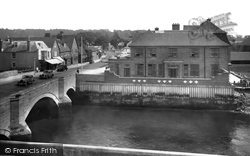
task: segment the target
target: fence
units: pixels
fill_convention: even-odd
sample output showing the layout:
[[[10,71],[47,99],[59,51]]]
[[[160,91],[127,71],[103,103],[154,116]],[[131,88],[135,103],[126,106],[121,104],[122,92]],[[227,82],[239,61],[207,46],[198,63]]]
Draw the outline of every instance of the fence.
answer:
[[[127,84],[110,83],[84,82],[80,82],[80,87],[79,87],[81,92],[86,91],[99,92],[122,93],[122,95],[130,94],[133,93],[142,94],[146,94],[148,95],[158,93],[162,93],[166,95],[170,95],[174,94],[181,95],[186,95],[190,97],[199,98],[214,98],[218,95],[225,96],[230,96],[234,95],[234,88],[230,86],[204,86],[200,85],[190,86],[175,85],[153,84],[133,84],[125,83]]]

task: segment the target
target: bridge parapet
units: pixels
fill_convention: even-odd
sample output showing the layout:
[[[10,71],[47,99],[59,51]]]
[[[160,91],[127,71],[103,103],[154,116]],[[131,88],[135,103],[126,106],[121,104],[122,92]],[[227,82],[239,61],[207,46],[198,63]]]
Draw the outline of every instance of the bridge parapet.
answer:
[[[184,152],[166,151],[153,150],[135,149],[128,148],[106,147],[98,146],[78,145],[70,144],[48,143],[28,142],[12,141],[0,141],[0,154],[6,154],[5,152],[7,147],[9,153],[7,154],[16,154],[16,150],[12,150],[15,149],[35,149],[35,152],[36,151],[34,155],[41,155],[48,154],[52,156],[69,156],[67,155],[81,156],[85,155],[90,156],[220,156],[222,155],[213,154],[191,153]]]

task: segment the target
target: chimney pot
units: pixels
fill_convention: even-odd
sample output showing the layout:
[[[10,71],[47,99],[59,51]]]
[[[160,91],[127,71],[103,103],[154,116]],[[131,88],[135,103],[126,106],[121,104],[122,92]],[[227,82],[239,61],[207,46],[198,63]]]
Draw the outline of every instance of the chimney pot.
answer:
[[[180,30],[180,24],[177,23],[173,23],[172,26],[172,30]]]

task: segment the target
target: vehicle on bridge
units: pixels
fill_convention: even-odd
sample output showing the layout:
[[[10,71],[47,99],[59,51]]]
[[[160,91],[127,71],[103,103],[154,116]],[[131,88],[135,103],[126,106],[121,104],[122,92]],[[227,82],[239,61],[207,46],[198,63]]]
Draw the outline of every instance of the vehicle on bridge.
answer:
[[[54,76],[53,71],[54,70],[46,70],[40,75],[39,76],[40,79],[45,79],[52,78]]]
[[[34,82],[34,78],[33,75],[23,75],[21,80],[17,82],[17,85],[20,86],[25,86],[29,84],[32,84]]]
[[[61,71],[68,70],[67,66],[65,65],[60,65],[57,67],[57,71]]]

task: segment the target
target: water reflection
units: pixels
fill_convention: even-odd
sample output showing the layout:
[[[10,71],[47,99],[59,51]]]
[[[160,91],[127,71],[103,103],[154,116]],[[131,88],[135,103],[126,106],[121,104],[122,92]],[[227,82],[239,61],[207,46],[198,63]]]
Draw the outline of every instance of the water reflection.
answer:
[[[43,120],[30,124],[30,127],[33,133],[33,141],[53,142],[79,144],[104,146],[133,148],[175,151],[190,152],[235,155],[250,155],[250,131],[250,117],[245,115],[214,111],[192,111],[170,110],[135,109],[99,107],[73,106],[73,118],[65,119],[49,119]]]

